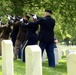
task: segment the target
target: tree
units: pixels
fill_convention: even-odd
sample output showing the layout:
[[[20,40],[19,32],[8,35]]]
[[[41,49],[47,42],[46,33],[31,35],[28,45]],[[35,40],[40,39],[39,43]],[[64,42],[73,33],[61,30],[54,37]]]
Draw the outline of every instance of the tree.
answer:
[[[44,12],[45,8],[50,8],[53,12],[53,19],[54,17],[56,21],[56,25],[54,31],[55,29],[55,33],[57,37],[59,40],[63,40],[67,37],[69,37],[72,41],[74,37],[74,40],[76,36],[75,32],[76,34],[76,25],[75,27],[76,23],[76,10],[75,12],[76,6],[76,0],[3,0],[1,1],[0,2],[0,15],[4,15],[8,13],[11,14],[20,15],[20,16],[24,15],[22,14],[26,12],[30,13],[34,13],[38,15],[38,16],[42,16],[43,14],[43,10]]]

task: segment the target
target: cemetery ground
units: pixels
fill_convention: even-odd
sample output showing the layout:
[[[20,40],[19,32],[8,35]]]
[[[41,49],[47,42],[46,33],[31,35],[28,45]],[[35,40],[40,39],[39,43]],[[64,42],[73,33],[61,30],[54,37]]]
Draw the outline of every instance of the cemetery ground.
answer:
[[[58,65],[54,68],[53,68],[48,67],[47,63],[48,65],[48,60],[46,58],[46,62],[43,62],[42,65],[42,69],[43,75],[67,75],[67,71],[66,62],[66,56],[63,56],[61,60],[59,60],[59,65]],[[14,75],[25,75],[25,63],[23,62],[19,59],[17,60],[15,60],[14,63]],[[2,75],[2,57],[0,57],[0,75]],[[9,69],[10,69],[10,68],[9,67]],[[30,75],[31,75],[31,74],[30,73]]]

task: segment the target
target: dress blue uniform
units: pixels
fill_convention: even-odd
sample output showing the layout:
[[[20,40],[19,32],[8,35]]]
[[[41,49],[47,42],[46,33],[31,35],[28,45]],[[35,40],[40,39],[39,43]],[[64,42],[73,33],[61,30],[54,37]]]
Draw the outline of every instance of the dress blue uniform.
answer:
[[[22,24],[23,27],[28,29],[26,36],[26,38],[21,48],[22,50],[24,48],[25,44],[27,45],[25,46],[30,45],[37,45],[37,42],[38,38],[36,37],[38,37],[36,32],[38,28],[38,25],[31,25],[34,23],[30,22],[28,25],[24,24]],[[23,50],[23,60],[21,61],[25,62],[25,50]],[[26,42],[28,40],[27,44]]]
[[[54,32],[55,20],[49,15],[47,15],[43,18],[41,18],[36,21],[31,23],[32,24],[27,24],[30,25],[34,25],[35,26],[40,25],[40,31],[38,37],[39,42],[40,40],[40,44],[39,45],[42,51],[42,56],[43,54],[44,49],[46,49],[48,60],[48,65],[51,67],[55,67],[55,63],[54,52]],[[45,12],[48,12],[52,14],[53,13],[49,10],[45,10]]]
[[[42,18],[35,22],[34,23],[33,25],[40,25],[40,31],[38,37],[39,42],[40,40],[40,44],[39,45],[42,51],[42,55],[45,48],[46,50],[48,59],[48,63],[50,67],[55,67],[55,63],[54,54],[54,31],[55,21],[51,16],[47,15],[46,17]],[[49,12],[48,10],[47,12]]]
[[[29,24],[31,23],[27,24],[29,25],[33,26],[31,25],[35,26],[40,25],[40,31],[38,37],[39,42],[40,40],[40,44],[39,45],[42,51],[42,55],[45,48],[47,53],[48,59],[48,63],[50,67],[55,67],[55,63],[54,54],[54,31],[55,21],[52,17],[51,19],[51,16],[46,16],[46,17],[38,19],[38,20],[33,23]],[[32,37],[31,39],[33,39]]]

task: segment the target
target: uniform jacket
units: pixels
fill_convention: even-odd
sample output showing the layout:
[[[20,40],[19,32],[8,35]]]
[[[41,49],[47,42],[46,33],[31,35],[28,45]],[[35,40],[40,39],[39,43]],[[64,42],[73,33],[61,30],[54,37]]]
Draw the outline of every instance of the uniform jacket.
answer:
[[[33,23],[31,22],[29,22],[28,25],[22,24],[22,26],[28,29],[28,31],[26,35],[26,40],[29,40],[34,42],[37,41],[37,36],[36,32],[38,28],[38,25],[33,25]]]
[[[19,26],[19,31],[17,37],[17,39],[21,41],[21,42],[25,42],[24,41],[26,37],[26,34],[28,29],[21,26]]]
[[[3,31],[1,37],[1,38],[5,39],[9,39],[9,36],[11,31],[11,27],[3,27]]]
[[[53,43],[54,41],[54,32],[55,20],[49,16],[47,16],[45,17],[40,19],[35,22],[34,21],[34,25],[38,25],[36,24],[40,25],[40,30],[38,38],[40,40],[38,41],[47,42]]]

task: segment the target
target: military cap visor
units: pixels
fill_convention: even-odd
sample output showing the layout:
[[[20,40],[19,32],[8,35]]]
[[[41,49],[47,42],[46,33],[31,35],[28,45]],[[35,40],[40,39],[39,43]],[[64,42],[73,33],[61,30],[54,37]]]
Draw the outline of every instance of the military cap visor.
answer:
[[[31,17],[27,15],[24,17],[27,17],[29,19]]]
[[[48,9],[45,9],[45,12],[48,12],[52,14],[52,11]]]

